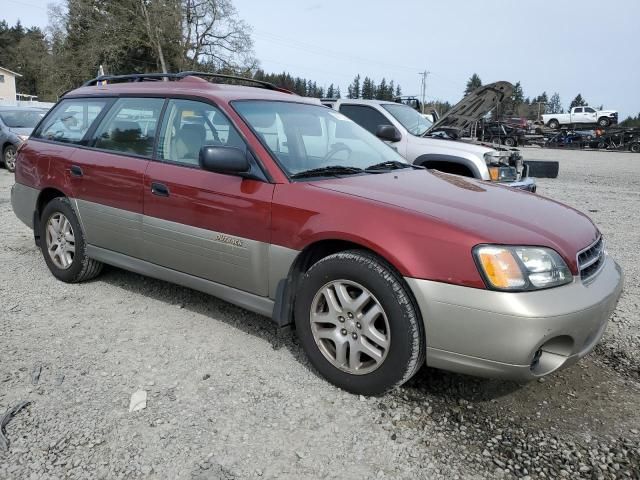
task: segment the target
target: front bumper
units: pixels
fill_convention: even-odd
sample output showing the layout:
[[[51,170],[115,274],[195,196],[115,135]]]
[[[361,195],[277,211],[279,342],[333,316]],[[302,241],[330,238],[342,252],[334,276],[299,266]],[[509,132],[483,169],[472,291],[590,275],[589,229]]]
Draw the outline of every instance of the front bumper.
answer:
[[[427,345],[427,364],[432,367],[480,376],[505,378],[522,381],[534,379],[573,364],[593,350],[603,335],[609,318],[616,306],[623,287],[622,269],[608,256],[602,269],[587,285],[577,278],[570,285],[534,292],[510,293],[464,287],[425,280],[406,278],[419,306],[424,321]]]
[[[508,182],[502,184],[510,187],[535,193],[537,189],[537,186],[533,177],[523,177],[520,181]]]

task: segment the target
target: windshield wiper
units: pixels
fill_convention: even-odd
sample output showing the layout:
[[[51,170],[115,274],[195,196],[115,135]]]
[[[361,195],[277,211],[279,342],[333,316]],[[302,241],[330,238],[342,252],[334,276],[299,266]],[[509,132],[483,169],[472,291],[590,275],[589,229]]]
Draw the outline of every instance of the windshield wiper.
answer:
[[[364,170],[358,167],[346,166],[334,165],[336,166],[329,166],[316,168],[303,171],[290,175],[290,178],[296,179],[297,178],[319,177],[322,176],[332,176],[344,174],[355,174],[364,172]]]
[[[395,170],[398,169],[410,168],[414,167],[412,165],[402,162],[394,160],[390,161],[387,161],[372,165],[366,168],[365,171]]]

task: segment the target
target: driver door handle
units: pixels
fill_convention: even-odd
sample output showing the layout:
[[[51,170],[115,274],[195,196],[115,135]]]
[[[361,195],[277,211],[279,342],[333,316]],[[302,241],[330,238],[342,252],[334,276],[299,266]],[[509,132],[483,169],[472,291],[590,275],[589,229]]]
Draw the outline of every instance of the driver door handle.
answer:
[[[69,170],[72,176],[77,177],[81,177],[83,176],[83,172],[82,168],[76,165],[72,165]]]
[[[165,197],[169,197],[170,193],[168,187],[164,184],[157,182],[152,182],[151,185],[151,190],[152,194],[159,196]]]

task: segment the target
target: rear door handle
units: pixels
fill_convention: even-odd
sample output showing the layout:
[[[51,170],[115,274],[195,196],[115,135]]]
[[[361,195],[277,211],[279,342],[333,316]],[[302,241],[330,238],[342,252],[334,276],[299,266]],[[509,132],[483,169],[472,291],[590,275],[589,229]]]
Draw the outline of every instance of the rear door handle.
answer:
[[[72,165],[70,168],[70,172],[72,176],[77,177],[81,177],[83,176],[83,172],[82,168],[76,165]]]
[[[157,182],[152,182],[151,185],[151,190],[152,194],[159,196],[168,197],[169,195],[169,190],[167,186],[161,183]]]

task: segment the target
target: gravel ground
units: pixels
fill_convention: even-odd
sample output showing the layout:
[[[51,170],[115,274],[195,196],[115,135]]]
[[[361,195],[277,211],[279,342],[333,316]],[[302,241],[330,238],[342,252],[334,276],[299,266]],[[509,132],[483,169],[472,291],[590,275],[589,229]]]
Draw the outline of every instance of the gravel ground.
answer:
[[[526,385],[467,377],[424,368],[407,385],[381,398],[357,397],[334,388],[313,372],[292,332],[278,332],[268,320],[196,292],[112,268],[92,282],[72,286],[57,281],[49,274],[28,230],[13,216],[8,198],[13,176],[0,169],[0,220],[3,226],[0,250],[0,414],[24,399],[33,402],[7,424],[10,452],[0,451],[0,479],[81,478],[150,478],[219,479],[270,478],[402,479],[441,478],[640,478],[640,305],[640,155],[524,149],[526,159],[560,159],[560,178],[539,181],[540,193],[574,206],[592,216],[606,237],[608,248],[626,272],[626,289],[603,341],[596,352],[573,367]],[[139,389],[147,391],[147,408],[129,414],[130,396]]]

